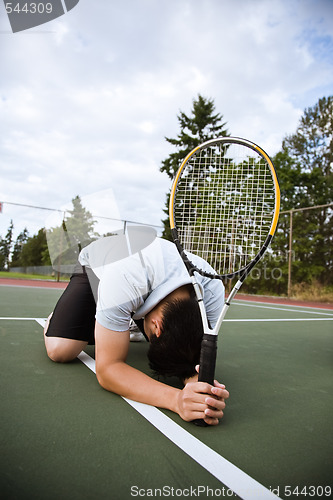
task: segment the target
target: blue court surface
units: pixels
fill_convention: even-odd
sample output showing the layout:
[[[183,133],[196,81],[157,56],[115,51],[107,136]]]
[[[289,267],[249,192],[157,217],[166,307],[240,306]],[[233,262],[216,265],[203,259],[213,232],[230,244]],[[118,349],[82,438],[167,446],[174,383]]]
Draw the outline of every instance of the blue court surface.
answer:
[[[155,498],[240,498],[246,499],[275,498],[330,498],[332,483],[332,416],[333,412],[332,355],[333,310],[280,305],[236,300],[230,307],[219,338],[216,378],[225,384],[230,394],[224,418],[216,428],[201,428],[185,422],[171,412],[128,401],[100,388],[94,373],[94,349],[91,345],[75,362],[63,365],[51,362],[46,355],[43,342],[42,325],[61,294],[61,290],[15,286],[0,286],[1,382],[1,495],[5,500],[60,500]],[[147,343],[131,343],[128,363],[150,374],[146,357]]]

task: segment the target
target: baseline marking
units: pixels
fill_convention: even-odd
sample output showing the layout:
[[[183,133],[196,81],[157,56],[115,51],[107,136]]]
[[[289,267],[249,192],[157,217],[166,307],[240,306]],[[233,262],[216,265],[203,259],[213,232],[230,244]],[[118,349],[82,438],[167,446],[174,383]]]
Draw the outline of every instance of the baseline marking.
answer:
[[[287,303],[275,302],[271,302],[256,300],[248,300],[240,298],[237,295],[232,303],[240,302],[255,304],[272,305],[285,307],[286,308],[291,307],[298,308],[298,310],[302,310],[300,312],[304,309],[309,309],[323,311],[330,311],[331,309],[325,308],[326,307],[321,307],[306,305],[302,305]],[[333,315],[333,309],[332,309],[332,313]]]
[[[333,321],[333,316],[328,318],[263,318],[233,319],[225,319],[224,322],[278,322],[283,321],[281,322],[298,321]],[[40,324],[43,328],[45,323],[46,318],[34,318],[24,317],[26,318],[18,317],[0,317],[0,320],[7,320],[30,321],[35,321]]]
[[[313,314],[324,315],[333,317],[333,313],[329,313],[320,311],[316,311],[312,310],[311,311],[296,309],[288,309],[285,307],[268,306],[264,305],[258,305],[252,302],[253,303],[242,303],[239,301],[233,303],[237,305],[248,307],[262,308],[267,309],[278,310],[286,312],[295,312],[307,314]]]
[[[333,315],[332,317],[326,318],[265,318],[257,319],[253,318],[247,319],[225,319],[224,322],[278,322],[283,321],[287,322],[292,321],[333,321]]]
[[[10,320],[29,321],[37,321],[43,328],[46,320],[46,318],[40,318],[18,317],[0,317],[0,320]]]

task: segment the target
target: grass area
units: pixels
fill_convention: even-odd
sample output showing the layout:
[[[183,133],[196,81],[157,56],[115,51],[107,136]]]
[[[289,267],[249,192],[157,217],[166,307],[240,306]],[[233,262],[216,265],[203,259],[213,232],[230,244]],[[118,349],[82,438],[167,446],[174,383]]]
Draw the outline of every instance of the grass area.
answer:
[[[325,287],[315,281],[310,284],[304,283],[296,284],[292,286],[292,298],[300,300],[321,302],[328,303],[333,303],[333,287],[329,286]]]
[[[0,278],[7,278],[28,279],[35,279],[50,280],[57,281],[57,277],[55,276],[51,276],[34,274],[30,274],[20,273],[14,272],[0,271]],[[68,281],[69,279],[70,278],[64,276],[60,278],[60,281]]]

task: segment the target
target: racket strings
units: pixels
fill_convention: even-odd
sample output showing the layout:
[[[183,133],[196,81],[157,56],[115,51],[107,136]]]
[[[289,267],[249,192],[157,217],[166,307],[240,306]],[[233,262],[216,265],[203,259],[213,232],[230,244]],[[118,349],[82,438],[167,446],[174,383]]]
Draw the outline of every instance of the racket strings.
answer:
[[[260,250],[270,229],[274,212],[275,194],[274,183],[269,165],[260,155],[248,147],[237,144],[218,144],[203,148],[189,158],[183,169],[176,188],[174,208],[175,221],[180,242],[185,251],[191,252],[204,258],[215,270],[217,274],[223,275],[236,272],[249,264]]]

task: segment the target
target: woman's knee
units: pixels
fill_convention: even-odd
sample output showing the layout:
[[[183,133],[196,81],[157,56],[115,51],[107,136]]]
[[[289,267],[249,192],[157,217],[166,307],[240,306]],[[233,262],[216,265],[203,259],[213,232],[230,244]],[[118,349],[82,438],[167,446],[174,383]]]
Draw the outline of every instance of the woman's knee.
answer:
[[[78,355],[86,346],[87,342],[69,339],[53,337],[45,337],[45,345],[48,357],[54,362],[63,363],[69,362],[74,360]]]
[[[74,360],[83,349],[87,346],[88,342],[74,339],[48,336],[46,334],[48,330],[49,324],[53,313],[51,313],[47,319],[45,324],[44,331],[44,337],[45,345],[48,357],[54,362],[63,363],[69,362]]]
[[[60,339],[53,337],[45,337],[45,345],[47,354],[50,359],[55,362],[62,363],[67,362],[73,360],[75,356],[73,357],[62,341],[65,339]]]
[[[55,362],[60,363],[64,363],[69,362],[74,360],[76,356],[73,356],[68,352],[62,349],[57,349],[57,348],[53,346],[52,348],[46,348],[47,354],[49,358],[50,359]]]

